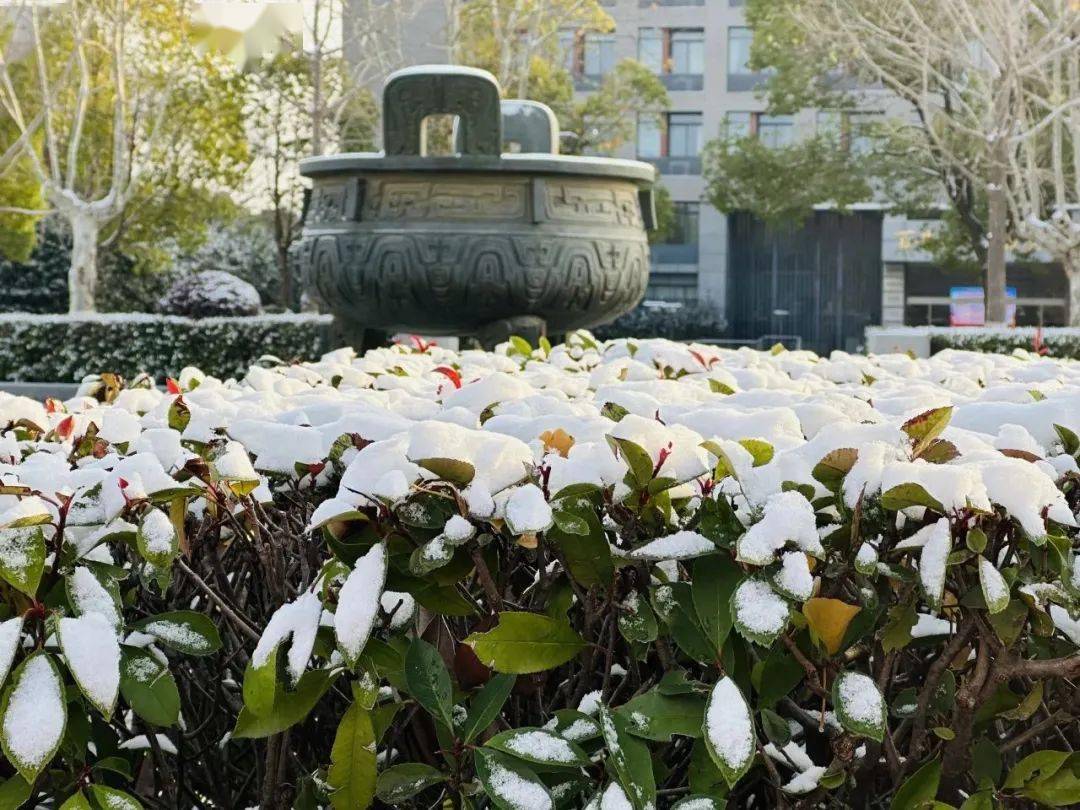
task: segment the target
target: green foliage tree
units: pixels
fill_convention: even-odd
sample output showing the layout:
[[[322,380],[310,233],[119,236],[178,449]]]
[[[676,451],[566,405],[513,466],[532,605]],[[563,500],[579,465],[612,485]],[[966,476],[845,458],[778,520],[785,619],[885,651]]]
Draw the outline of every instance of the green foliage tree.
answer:
[[[573,154],[611,154],[633,137],[637,121],[642,117],[655,116],[670,106],[669,94],[660,79],[635,59],[622,60],[601,82],[595,91],[575,100],[573,76],[566,68],[558,37],[560,30],[608,32],[614,23],[596,0],[501,0],[497,2],[460,2],[452,34],[454,50],[464,62],[491,71],[506,94],[547,103],[559,117],[561,131],[570,135],[564,140],[563,151]],[[506,36],[507,31],[521,32],[518,36]]]
[[[808,216],[816,204],[827,202],[842,210],[857,202],[867,200],[872,193],[865,161],[842,147],[835,138],[819,135],[782,147],[770,147],[752,136],[735,140],[719,139],[706,144],[703,154],[703,169],[709,201],[721,212],[747,211],[770,223],[801,221]]]
[[[10,172],[15,164],[29,166],[47,207],[69,221],[73,238],[69,291],[71,311],[95,309],[99,246],[115,246],[144,266],[164,262],[163,236],[194,245],[204,236],[208,212],[220,218],[234,208],[234,203],[216,191],[238,183],[247,158],[239,77],[214,56],[197,54],[189,38],[190,2],[101,0],[83,0],[44,8],[34,3],[17,10],[26,22],[26,48],[9,50],[0,65],[0,101],[17,139],[0,152],[0,172]]]

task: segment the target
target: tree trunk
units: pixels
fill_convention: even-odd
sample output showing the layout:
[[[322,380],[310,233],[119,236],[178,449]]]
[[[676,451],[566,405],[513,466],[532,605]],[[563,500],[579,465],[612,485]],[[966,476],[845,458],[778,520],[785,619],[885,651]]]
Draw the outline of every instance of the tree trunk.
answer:
[[[72,232],[71,262],[68,276],[69,294],[69,313],[91,312],[96,311],[97,253],[100,225],[92,215],[77,211],[68,216]]]
[[[1063,261],[1063,268],[1067,278],[1068,286],[1068,325],[1075,327],[1080,327],[1080,255],[1073,257],[1066,257]]]
[[[991,182],[988,187],[989,218],[987,239],[988,243],[985,290],[985,324],[990,325],[1002,325],[1006,323],[1007,310],[1006,293],[1006,250],[1007,212],[1004,185],[1006,181],[1004,158],[999,147],[994,148],[995,161],[991,171]],[[1000,143],[1004,146],[1004,138],[999,138]]]

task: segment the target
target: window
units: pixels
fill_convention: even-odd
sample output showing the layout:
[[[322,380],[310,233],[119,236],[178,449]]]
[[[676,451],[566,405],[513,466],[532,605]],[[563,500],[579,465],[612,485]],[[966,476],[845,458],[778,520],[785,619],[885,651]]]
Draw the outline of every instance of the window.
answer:
[[[789,145],[794,142],[794,121],[792,116],[786,115],[771,116],[758,112],[727,112],[725,120],[725,136],[729,141],[749,137],[756,137],[769,147],[780,147]]]
[[[818,111],[816,126],[818,135],[828,135],[835,139],[845,148],[857,154],[866,154],[872,151],[877,137],[875,127],[882,119],[882,114],[877,112]]]
[[[790,145],[793,141],[793,116],[785,115],[772,116],[759,114],[757,124],[757,135],[761,142],[767,146],[774,148]]]
[[[674,226],[671,232],[664,241],[666,244],[689,245],[697,245],[699,240],[699,226],[700,204],[696,202],[674,202]]]
[[[572,74],[578,73],[577,47],[578,38],[577,32],[571,29],[563,29],[558,32],[558,44],[559,52],[562,58],[562,67]]]
[[[728,139],[735,140],[749,137],[754,134],[754,114],[749,112],[727,112],[725,118],[725,134]]]
[[[747,74],[752,72],[749,66],[751,47],[753,35],[752,28],[733,26],[728,28],[728,74]]]
[[[663,134],[662,123],[654,117],[639,118],[637,129],[637,155],[642,158],[658,158],[663,156]]]
[[[673,74],[699,75],[704,73],[704,33],[702,29],[676,29],[670,31],[670,48],[671,52],[669,72]]]
[[[638,61],[653,73],[660,74],[664,71],[664,30],[657,28],[643,28],[639,30],[638,47]]]
[[[584,38],[584,76],[597,77],[605,75],[615,67],[615,35],[608,34],[587,33]]]
[[[675,157],[697,157],[700,152],[700,140],[702,124],[702,113],[668,113],[668,156]]]
[[[639,30],[638,47],[638,60],[653,72],[659,75],[702,75],[704,71],[704,29],[675,29],[643,28]]]
[[[873,149],[876,138],[875,126],[881,119],[881,113],[865,112],[861,113],[847,113],[846,137],[848,149],[853,153],[863,155],[870,153]]]

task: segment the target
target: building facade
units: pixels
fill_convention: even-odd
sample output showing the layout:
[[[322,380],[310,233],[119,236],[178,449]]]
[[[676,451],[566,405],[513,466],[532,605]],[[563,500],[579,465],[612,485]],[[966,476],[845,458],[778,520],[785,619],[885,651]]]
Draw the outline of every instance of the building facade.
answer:
[[[640,120],[635,141],[625,144],[616,156],[644,160],[656,166],[675,205],[676,226],[665,244],[654,245],[647,300],[709,305],[723,314],[733,338],[755,338],[763,334],[800,335],[805,345],[823,352],[833,348],[855,349],[861,342],[863,326],[948,322],[950,288],[981,283],[981,279],[944,274],[919,247],[919,237],[936,223],[893,216],[872,203],[857,207],[847,222],[822,209],[803,226],[769,233],[742,215],[723,215],[706,201],[701,156],[705,143],[722,135],[754,135],[769,145],[782,146],[813,132],[841,130],[847,149],[864,148],[861,125],[878,117],[910,114],[900,101],[885,91],[871,88],[860,91],[860,112],[843,114],[807,109],[795,115],[769,115],[761,90],[767,76],[748,67],[753,33],[745,22],[745,0],[605,0],[602,4],[616,24],[611,33],[566,31],[559,37],[562,53],[578,94],[592,93],[616,63],[634,58],[655,72],[668,90],[671,105],[659,122]],[[1052,325],[1065,322],[1064,274],[1054,267],[1029,276],[1027,266],[1010,268],[1010,285],[1018,288],[1020,322]],[[416,62],[431,61],[433,35],[446,20],[446,0],[427,0],[428,6],[419,14]]]

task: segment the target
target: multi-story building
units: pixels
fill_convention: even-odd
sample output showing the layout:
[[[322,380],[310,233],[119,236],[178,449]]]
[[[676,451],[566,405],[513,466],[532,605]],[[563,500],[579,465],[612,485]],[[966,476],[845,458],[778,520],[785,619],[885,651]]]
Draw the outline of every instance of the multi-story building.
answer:
[[[706,201],[701,159],[703,145],[721,135],[752,135],[779,147],[815,131],[839,129],[845,149],[865,148],[862,123],[884,115],[908,115],[902,103],[885,91],[871,88],[861,91],[860,113],[804,110],[795,115],[769,115],[761,90],[767,76],[749,69],[753,33],[745,21],[745,0],[605,0],[602,5],[616,23],[613,32],[566,31],[559,37],[565,62],[579,94],[591,93],[622,59],[633,58],[655,71],[669,92],[670,106],[659,121],[639,120],[635,141],[625,144],[616,155],[654,163],[675,205],[677,225],[664,244],[654,245],[648,299],[710,305],[725,314],[733,338],[754,338],[764,335],[800,335],[805,345],[820,350],[857,347],[867,324],[948,323],[951,288],[981,285],[981,278],[943,272],[919,246],[919,235],[936,226],[932,221],[908,221],[869,201],[844,216],[823,205],[803,227],[767,228],[746,214],[723,215]],[[1051,324],[1064,322],[1065,278],[1057,267],[1010,269],[1009,282],[1019,293],[1018,321]],[[425,35],[411,38],[417,45],[414,62],[434,61],[433,33],[445,22],[445,1],[431,0],[417,17]]]

